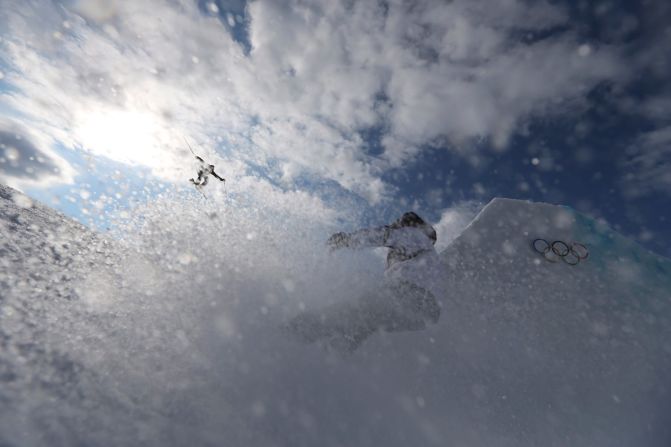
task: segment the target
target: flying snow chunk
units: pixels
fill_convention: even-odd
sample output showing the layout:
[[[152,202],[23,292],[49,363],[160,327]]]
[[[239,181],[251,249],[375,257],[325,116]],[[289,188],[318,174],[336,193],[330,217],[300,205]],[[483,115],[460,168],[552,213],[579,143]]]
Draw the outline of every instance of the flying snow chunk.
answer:
[[[217,14],[219,11],[219,9],[217,5],[213,2],[208,2],[207,5],[208,10],[214,14]]]

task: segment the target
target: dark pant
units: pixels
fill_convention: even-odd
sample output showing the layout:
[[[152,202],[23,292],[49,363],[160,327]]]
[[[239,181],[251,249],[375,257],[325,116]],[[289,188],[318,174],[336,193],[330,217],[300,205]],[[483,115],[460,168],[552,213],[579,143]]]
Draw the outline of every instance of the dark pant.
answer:
[[[434,296],[427,290],[406,281],[383,287],[380,291],[367,294],[356,299],[334,304],[320,310],[303,312],[291,320],[286,327],[293,336],[307,342],[325,341],[328,346],[340,351],[351,352],[358,348],[366,338],[379,330],[390,332],[423,330],[428,323],[436,323],[440,316],[440,307]]]

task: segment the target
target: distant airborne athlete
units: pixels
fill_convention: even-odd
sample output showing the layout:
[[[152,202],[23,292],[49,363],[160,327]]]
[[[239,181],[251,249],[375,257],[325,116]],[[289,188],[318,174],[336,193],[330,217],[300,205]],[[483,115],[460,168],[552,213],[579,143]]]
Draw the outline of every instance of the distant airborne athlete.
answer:
[[[374,247],[389,247],[384,287],[356,299],[337,303],[320,310],[305,311],[288,322],[286,328],[295,337],[305,342],[325,342],[327,346],[342,352],[351,352],[358,348],[369,336],[380,330],[391,332],[420,330],[426,328],[427,323],[436,323],[440,315],[440,306],[435,297],[443,295],[437,280],[440,276],[440,260],[434,248],[436,231],[414,212],[408,212],[392,224],[376,228],[364,229],[351,233],[335,233],[326,242],[332,249]]]
[[[196,179],[192,178],[188,180],[204,195],[202,192],[202,188],[207,185],[209,179],[209,175],[212,175],[220,181],[225,182],[225,179],[217,174],[214,170],[215,166],[207,163],[200,156],[196,155],[188,142],[185,137],[185,141],[190,151],[199,163],[199,166]]]
[[[207,163],[199,156],[195,155],[195,159],[196,158],[200,164],[197,175],[197,179],[191,178],[190,182],[196,186],[196,187],[201,188],[207,185],[209,176],[211,174],[220,181],[225,182],[225,179],[217,174],[214,170],[215,166]]]

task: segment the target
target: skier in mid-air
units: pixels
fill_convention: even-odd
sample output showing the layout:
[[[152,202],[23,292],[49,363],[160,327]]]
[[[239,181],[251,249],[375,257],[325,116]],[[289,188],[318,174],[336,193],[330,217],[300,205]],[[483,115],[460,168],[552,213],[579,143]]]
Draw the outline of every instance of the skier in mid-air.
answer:
[[[199,167],[196,179],[192,178],[189,181],[197,187],[201,188],[207,185],[209,176],[211,174],[220,181],[225,182],[225,179],[217,174],[214,170],[215,166],[207,163],[200,157],[196,155],[194,155],[200,164]]]
[[[360,346],[365,339],[379,330],[392,332],[420,330],[426,328],[427,323],[436,323],[440,315],[440,306],[435,296],[443,296],[438,279],[441,275],[439,258],[434,248],[437,236],[435,229],[413,212],[407,212],[392,224],[376,228],[364,229],[351,233],[335,233],[326,242],[333,250],[344,248],[385,247],[389,248],[384,284],[380,290],[318,310],[305,311],[288,322],[286,327],[293,336],[305,342],[325,342],[327,346],[342,352],[352,352]]]

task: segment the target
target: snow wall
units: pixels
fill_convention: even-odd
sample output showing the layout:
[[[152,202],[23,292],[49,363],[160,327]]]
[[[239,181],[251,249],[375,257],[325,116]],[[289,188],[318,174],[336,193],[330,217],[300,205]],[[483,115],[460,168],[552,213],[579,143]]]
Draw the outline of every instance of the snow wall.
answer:
[[[453,446],[671,446],[671,336],[671,264],[588,218],[563,207],[500,199],[492,201],[443,253],[446,285],[451,292],[443,298],[440,323],[418,333],[376,334],[350,356],[287,340],[279,326],[302,309],[315,308],[374,289],[381,282],[383,263],[378,254],[369,252],[326,252],[323,243],[327,235],[318,224],[252,209],[203,214],[202,204],[176,199],[157,200],[115,235],[101,236],[3,186],[0,196],[0,446],[147,445],[178,446]],[[538,238],[583,242],[590,250],[589,258],[575,266],[548,262],[530,246]]]

